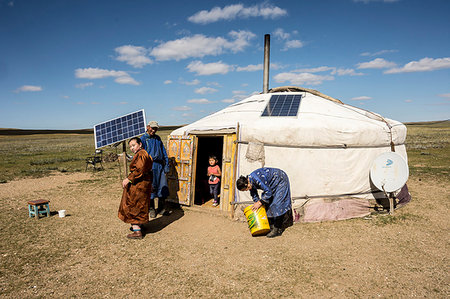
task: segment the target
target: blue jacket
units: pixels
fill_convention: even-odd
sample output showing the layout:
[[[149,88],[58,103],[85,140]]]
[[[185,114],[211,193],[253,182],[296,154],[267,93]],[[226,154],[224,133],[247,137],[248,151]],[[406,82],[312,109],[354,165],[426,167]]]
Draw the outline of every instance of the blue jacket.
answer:
[[[255,202],[261,200],[267,208],[267,217],[275,217],[283,215],[291,209],[291,199],[289,179],[286,173],[280,169],[264,167],[266,168],[260,168],[252,172],[248,177],[252,187],[250,190],[250,194]],[[258,189],[263,191],[260,199],[257,190]]]
[[[154,165],[156,163],[162,164],[163,167],[166,174],[169,170],[169,163],[167,154],[161,138],[157,135],[150,136],[147,132],[141,137],[141,139],[144,148],[147,152],[151,157],[152,157]]]

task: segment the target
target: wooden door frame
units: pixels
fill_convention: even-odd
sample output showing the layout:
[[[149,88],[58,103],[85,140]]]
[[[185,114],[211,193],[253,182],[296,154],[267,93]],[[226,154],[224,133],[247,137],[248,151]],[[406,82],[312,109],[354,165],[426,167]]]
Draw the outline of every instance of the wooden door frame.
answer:
[[[199,137],[223,137],[222,150],[222,162],[221,167],[223,176],[225,170],[224,165],[228,162],[230,168],[228,173],[229,177],[222,178],[222,183],[220,188],[221,202],[219,207],[221,212],[229,217],[233,217],[234,213],[234,205],[230,204],[234,201],[235,193],[235,183],[237,167],[236,163],[237,161],[237,157],[238,145],[236,141],[237,139],[237,132],[228,132],[224,133],[202,134],[189,134],[193,139],[193,145],[191,155],[190,179],[189,198],[189,205],[185,206],[193,206],[195,201],[195,194],[197,165],[198,141]],[[226,199],[221,196],[225,194],[228,195]]]

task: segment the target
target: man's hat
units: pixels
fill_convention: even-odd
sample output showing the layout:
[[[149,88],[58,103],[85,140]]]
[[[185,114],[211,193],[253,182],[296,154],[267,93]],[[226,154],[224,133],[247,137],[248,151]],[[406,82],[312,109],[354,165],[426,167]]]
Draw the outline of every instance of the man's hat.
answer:
[[[151,121],[148,123],[148,127],[149,126],[152,128],[159,128],[159,126],[157,122],[155,121]]]

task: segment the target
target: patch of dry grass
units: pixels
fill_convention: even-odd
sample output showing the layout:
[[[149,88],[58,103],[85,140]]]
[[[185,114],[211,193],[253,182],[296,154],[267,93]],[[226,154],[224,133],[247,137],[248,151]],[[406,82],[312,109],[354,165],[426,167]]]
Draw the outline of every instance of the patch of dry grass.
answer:
[[[0,160],[0,183],[5,183],[12,180],[28,177],[41,177],[46,176],[53,172],[71,173],[76,172],[85,171],[86,167],[86,158],[93,155],[95,151],[94,138],[94,134],[34,134],[32,135],[0,135],[0,155],[3,157]],[[116,147],[109,146],[101,149],[103,149],[105,155],[112,153],[116,154],[122,152],[122,146]],[[168,129],[162,129],[158,133],[165,144],[167,136],[173,128],[169,127]],[[131,153],[127,147],[127,151],[130,155]]]
[[[450,176],[450,121],[444,122],[411,124],[407,125],[408,132],[406,141],[406,145],[408,156],[408,162],[411,174],[422,176],[431,176],[437,179],[449,180]]]
[[[127,240],[128,226],[116,218],[121,192],[117,163],[104,163],[105,171],[83,172],[75,171],[37,179],[27,179],[0,184],[0,274],[0,298],[64,298],[68,297],[109,298],[140,297],[164,298],[183,297],[204,298],[215,297],[238,298],[242,297],[335,298],[406,298],[415,297],[448,298],[450,294],[448,267],[450,247],[448,240],[450,194],[447,185],[446,176],[440,172],[425,173],[418,171],[412,172],[408,185],[413,198],[411,203],[389,215],[335,222],[297,224],[286,230],[282,237],[273,240],[263,237],[251,238],[246,223],[232,221],[226,218],[192,209],[174,210],[171,215],[154,219],[148,225],[148,235],[141,241]],[[36,220],[28,217],[26,200],[48,198],[53,216]],[[410,154],[409,164],[433,165],[432,155]],[[68,216],[60,219],[55,212],[60,209],[67,209]],[[29,155],[37,161],[45,158]],[[449,161],[440,162],[447,168]]]

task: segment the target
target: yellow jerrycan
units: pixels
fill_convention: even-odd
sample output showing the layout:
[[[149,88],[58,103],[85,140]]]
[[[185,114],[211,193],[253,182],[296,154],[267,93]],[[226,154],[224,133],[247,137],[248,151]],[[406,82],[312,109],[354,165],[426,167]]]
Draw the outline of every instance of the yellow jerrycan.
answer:
[[[255,212],[253,212],[251,208],[253,206],[249,206],[244,209],[244,214],[246,217],[250,231],[253,237],[254,236],[264,235],[266,234],[270,231],[270,227],[265,208],[262,206]]]

